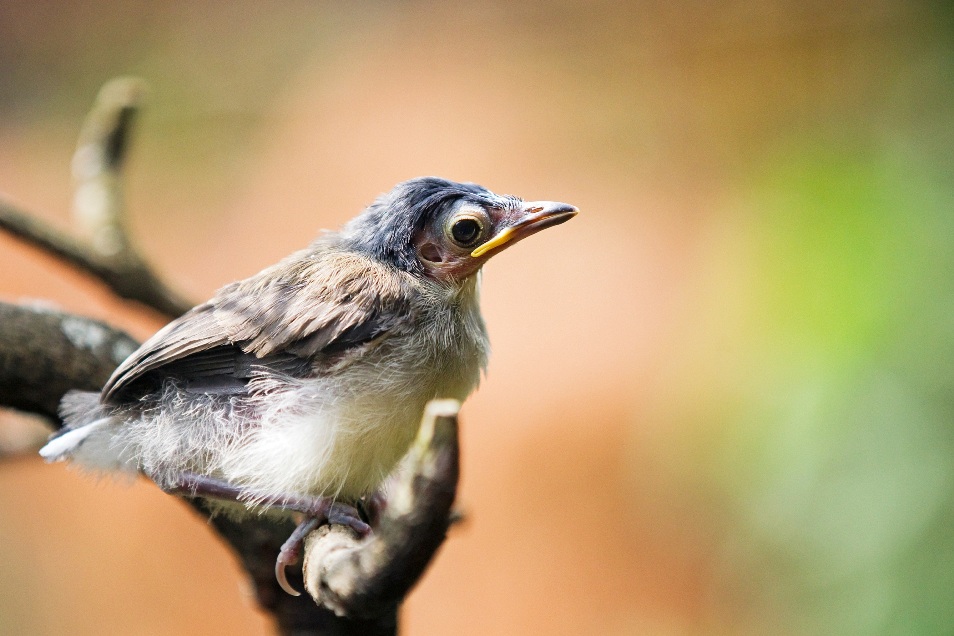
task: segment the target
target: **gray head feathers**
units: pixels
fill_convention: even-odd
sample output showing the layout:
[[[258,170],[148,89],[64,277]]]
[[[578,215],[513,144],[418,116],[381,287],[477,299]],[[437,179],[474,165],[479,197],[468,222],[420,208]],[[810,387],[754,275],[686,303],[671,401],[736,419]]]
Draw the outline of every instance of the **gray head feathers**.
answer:
[[[400,183],[389,192],[382,195],[360,215],[348,223],[341,232],[341,238],[347,248],[364,253],[378,260],[408,272],[422,273],[422,266],[415,252],[413,238],[429,221],[439,218],[447,209],[463,199],[484,207],[508,208],[519,205],[520,199],[512,196],[498,195],[477,184],[455,182],[435,177],[422,177]]]

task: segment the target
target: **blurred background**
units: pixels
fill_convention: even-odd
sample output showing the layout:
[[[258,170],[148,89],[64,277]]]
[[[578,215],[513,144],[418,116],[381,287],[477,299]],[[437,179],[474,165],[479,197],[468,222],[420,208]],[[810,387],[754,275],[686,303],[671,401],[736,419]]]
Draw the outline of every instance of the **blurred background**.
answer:
[[[140,75],[153,89],[133,141],[127,188],[133,236],[166,280],[197,300],[307,244],[323,228],[336,228],[397,181],[428,174],[481,183],[498,192],[574,203],[583,214],[508,251],[485,267],[483,306],[495,350],[488,377],[464,410],[462,507],[468,512],[403,610],[405,634],[949,634],[954,626],[954,8],[948,2],[829,0],[586,2],[194,2],[3,0],[0,4],[0,192],[62,227],[70,225],[70,158],[80,126],[101,84],[118,74]],[[0,463],[0,634],[260,634],[269,632],[232,557],[187,508],[148,484],[100,481],[32,457]],[[147,337],[163,323],[156,315],[116,300],[82,276],[0,234],[0,298],[43,299]],[[22,429],[24,422],[6,413],[0,431]]]

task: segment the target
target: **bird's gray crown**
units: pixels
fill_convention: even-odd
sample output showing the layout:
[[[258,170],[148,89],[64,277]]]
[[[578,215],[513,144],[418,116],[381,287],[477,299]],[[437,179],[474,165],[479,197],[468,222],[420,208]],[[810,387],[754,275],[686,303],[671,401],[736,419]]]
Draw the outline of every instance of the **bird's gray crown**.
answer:
[[[429,222],[438,218],[447,210],[462,199],[487,208],[491,207],[506,208],[519,204],[520,200],[514,197],[498,195],[477,184],[455,182],[435,177],[422,177],[399,183],[389,192],[382,195],[361,214],[348,223],[344,228],[341,235],[346,246],[350,249],[368,254],[374,258],[406,271],[423,272],[423,267],[417,256],[413,242],[414,235]]]

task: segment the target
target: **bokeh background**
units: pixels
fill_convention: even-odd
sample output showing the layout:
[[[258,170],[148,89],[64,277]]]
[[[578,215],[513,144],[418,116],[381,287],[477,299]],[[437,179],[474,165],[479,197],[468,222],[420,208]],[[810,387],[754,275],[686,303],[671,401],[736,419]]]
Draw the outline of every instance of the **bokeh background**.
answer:
[[[134,138],[127,190],[133,236],[166,279],[197,300],[305,245],[322,228],[336,228],[397,181],[427,173],[482,183],[495,191],[575,203],[583,214],[504,253],[486,266],[483,304],[495,350],[489,376],[464,409],[462,505],[468,513],[403,609],[406,634],[950,634],[954,626],[954,16],[950,2],[824,0],[585,2],[194,2],[0,1],[0,192],[64,228],[70,225],[70,158],[81,123],[101,84],[115,75],[138,74],[153,90]],[[31,457],[0,462],[0,634],[263,634],[272,628],[256,607],[232,557],[186,508],[148,484],[103,482]],[[162,325],[155,315],[112,299],[100,287],[43,255],[0,235],[0,296],[7,300],[41,299],[122,326],[142,339]],[[0,433],[12,439],[29,425],[6,413]]]

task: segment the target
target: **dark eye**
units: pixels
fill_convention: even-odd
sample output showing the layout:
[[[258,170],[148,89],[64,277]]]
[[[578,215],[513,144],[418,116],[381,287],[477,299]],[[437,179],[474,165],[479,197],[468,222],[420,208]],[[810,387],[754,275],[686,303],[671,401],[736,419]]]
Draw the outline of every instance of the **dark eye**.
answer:
[[[456,243],[462,246],[467,247],[473,245],[479,238],[481,234],[482,228],[481,224],[474,218],[467,217],[454,221],[450,229],[451,236]]]

